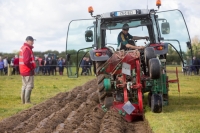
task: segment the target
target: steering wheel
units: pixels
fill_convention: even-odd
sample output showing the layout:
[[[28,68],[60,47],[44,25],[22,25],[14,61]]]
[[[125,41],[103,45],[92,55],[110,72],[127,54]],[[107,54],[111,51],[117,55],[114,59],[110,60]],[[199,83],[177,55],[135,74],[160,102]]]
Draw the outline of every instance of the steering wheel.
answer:
[[[128,43],[134,46],[136,46],[135,40],[131,39],[129,41],[128,39]]]

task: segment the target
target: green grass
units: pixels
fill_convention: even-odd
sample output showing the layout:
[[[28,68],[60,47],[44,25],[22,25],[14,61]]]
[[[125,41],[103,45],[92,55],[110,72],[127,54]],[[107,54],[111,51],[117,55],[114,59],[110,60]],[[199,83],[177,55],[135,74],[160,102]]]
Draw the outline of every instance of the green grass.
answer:
[[[167,106],[163,107],[163,112],[158,114],[152,113],[149,108],[146,109],[146,113],[145,115],[148,120],[150,124],[150,125],[155,133],[199,133],[200,131],[200,92],[199,94],[200,88],[200,76],[185,76],[184,77],[182,73],[179,73],[180,87],[180,96],[177,89],[177,85],[176,83],[172,84],[170,84],[169,89],[170,89],[169,94],[169,106]],[[170,73],[169,75],[168,73],[169,79],[174,79],[176,78],[175,73]],[[171,67],[167,69],[170,70],[176,69]],[[180,72],[181,68],[179,68]]]
[[[72,89],[77,86],[81,85],[94,78],[96,77],[92,76],[81,76],[77,79],[72,78],[68,78],[65,74],[65,76],[35,76],[35,86],[32,92],[31,98],[31,102],[35,104],[41,103],[41,102],[54,96],[58,93],[68,91]],[[1,120],[25,109],[32,107],[34,105],[27,105],[21,104],[21,101],[20,96],[22,83],[21,78],[21,76],[17,75],[13,76],[0,76],[0,120]]]

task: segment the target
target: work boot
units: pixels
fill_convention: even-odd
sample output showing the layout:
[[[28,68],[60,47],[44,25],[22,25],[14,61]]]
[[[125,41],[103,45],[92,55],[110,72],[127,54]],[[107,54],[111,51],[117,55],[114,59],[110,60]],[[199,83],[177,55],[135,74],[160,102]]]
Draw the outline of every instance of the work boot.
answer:
[[[28,103],[32,103],[30,101],[31,91],[33,90],[26,90],[25,93],[25,101],[26,105]]]
[[[21,93],[21,98],[22,104],[25,104],[25,90],[22,90]]]

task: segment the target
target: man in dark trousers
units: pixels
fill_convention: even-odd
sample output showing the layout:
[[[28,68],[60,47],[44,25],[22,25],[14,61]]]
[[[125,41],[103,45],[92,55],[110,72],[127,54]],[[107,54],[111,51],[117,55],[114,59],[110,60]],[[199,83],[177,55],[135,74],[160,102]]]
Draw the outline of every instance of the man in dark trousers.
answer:
[[[82,69],[81,75],[85,74],[84,75],[87,73],[86,72],[86,57],[84,57],[81,62],[80,66]]]
[[[199,64],[200,66],[198,59],[195,58],[197,57],[193,57],[193,66],[196,70],[195,74],[199,75]]]
[[[56,70],[57,62],[54,55],[53,57],[52,55],[52,59],[51,70],[53,76],[55,74],[56,76]]]
[[[34,70],[36,67],[33,51],[32,51],[35,38],[34,40],[33,37],[29,36],[26,38],[26,42],[23,45],[20,50],[19,57],[19,65],[20,73],[22,77],[22,86],[21,99],[23,104],[26,103],[31,103],[30,100],[31,92],[34,87]]]
[[[67,67],[66,65],[68,74],[72,75],[71,64],[71,60],[70,59],[71,55],[69,54],[66,55],[66,59]]]

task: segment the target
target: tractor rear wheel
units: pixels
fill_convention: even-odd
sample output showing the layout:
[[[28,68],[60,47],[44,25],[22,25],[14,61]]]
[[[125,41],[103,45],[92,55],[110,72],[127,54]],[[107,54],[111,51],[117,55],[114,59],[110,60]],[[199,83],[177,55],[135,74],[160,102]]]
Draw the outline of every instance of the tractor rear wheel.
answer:
[[[145,63],[148,67],[149,65],[149,60],[153,58],[156,58],[156,55],[154,50],[153,47],[146,47],[144,51]]]
[[[158,94],[152,94],[151,99],[151,111],[155,113],[161,113],[162,111],[162,95]]]
[[[100,62],[96,62],[96,66],[97,74],[96,72],[97,78],[97,83],[98,87],[99,99],[100,104],[104,104],[105,97],[107,96],[107,92],[105,90],[104,84],[104,80],[106,76],[105,74],[98,74],[99,69],[100,69],[105,62],[106,61],[98,61]]]
[[[161,74],[160,66],[160,62],[157,58],[153,58],[149,60],[149,74],[151,79],[159,79]]]
[[[104,82],[103,84],[105,76],[104,74],[99,74],[101,75],[97,75],[97,82],[99,95],[99,99],[100,103],[103,103],[104,99],[106,95],[105,87],[104,86]]]

